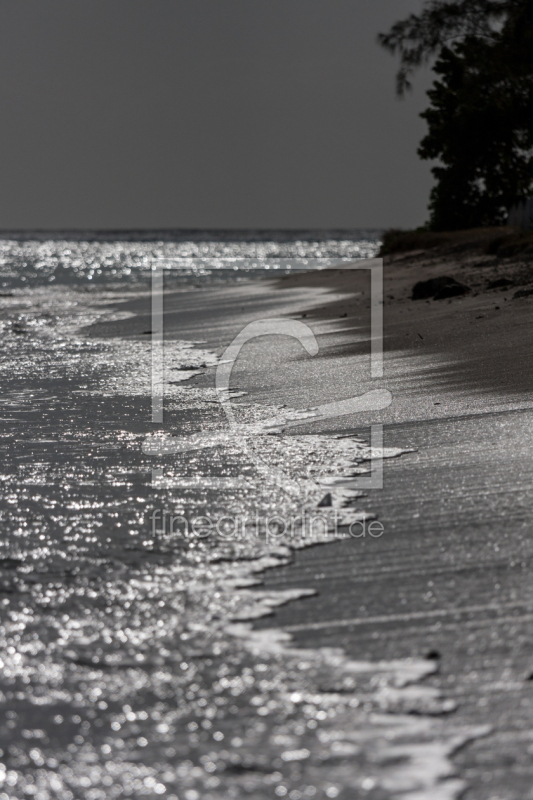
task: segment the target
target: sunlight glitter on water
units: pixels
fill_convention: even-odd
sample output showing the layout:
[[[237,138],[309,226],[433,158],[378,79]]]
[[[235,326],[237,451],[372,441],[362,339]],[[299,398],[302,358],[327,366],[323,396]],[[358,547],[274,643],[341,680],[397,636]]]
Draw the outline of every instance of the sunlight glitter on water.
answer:
[[[116,283],[131,285],[148,280],[155,263],[161,263],[166,270],[180,272],[194,280],[219,272],[228,273],[245,269],[248,275],[265,270],[288,270],[301,267],[304,261],[310,269],[326,259],[334,263],[340,260],[374,257],[380,245],[380,231],[358,231],[350,239],[332,235],[314,239],[307,237],[301,238],[282,232],[236,239],[231,233],[219,233],[217,240],[208,240],[200,233],[185,234],[176,240],[120,241],[86,241],[66,238],[62,240],[29,240],[21,241],[0,239],[0,286],[5,288],[42,286],[54,283],[85,286]]]

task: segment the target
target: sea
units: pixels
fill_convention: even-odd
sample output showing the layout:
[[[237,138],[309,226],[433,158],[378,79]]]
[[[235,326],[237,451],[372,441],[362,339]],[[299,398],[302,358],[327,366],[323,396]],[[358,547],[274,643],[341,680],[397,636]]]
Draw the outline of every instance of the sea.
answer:
[[[88,335],[94,323],[121,319],[118,300],[148,293],[155,268],[162,268],[191,291],[374,257],[379,250],[381,231],[188,231],[88,232],[4,232],[0,239],[1,412],[0,667],[0,800],[107,800],[111,798],[166,798],[170,800],[353,798],[418,800],[456,798],[465,787],[455,776],[450,754],[475,733],[451,731],[445,726],[450,704],[423,680],[435,670],[435,662],[417,658],[375,663],[348,657],[340,648],[300,649],[281,628],[255,630],[253,621],[306,594],[306,589],[266,590],[260,582],[265,570],[290,564],[300,548],[334,542],[362,517],[354,478],[368,471],[369,443],[355,436],[282,435],[292,410],[272,405],[267,415],[237,391],[220,398],[213,386],[192,385],[190,377],[219,367],[221,355],[194,341],[171,342],[175,374],[169,407],[185,437],[151,432],[152,342]],[[232,431],[226,405],[239,396],[239,436]],[[381,454],[401,458],[400,450]]]
[[[151,271],[159,265],[174,277],[181,277],[184,281],[203,278],[228,280],[234,272],[234,279],[273,272],[286,272],[292,269],[310,269],[360,258],[374,257],[379,250],[382,232],[377,230],[355,231],[201,231],[17,232],[0,234],[0,285],[3,289],[39,287],[50,285],[86,286],[119,284],[131,288],[150,279]]]

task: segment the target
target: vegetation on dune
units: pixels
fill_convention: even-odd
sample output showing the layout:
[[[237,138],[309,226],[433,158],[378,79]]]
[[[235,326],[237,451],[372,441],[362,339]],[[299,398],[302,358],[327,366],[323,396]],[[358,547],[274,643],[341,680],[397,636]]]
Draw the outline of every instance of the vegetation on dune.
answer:
[[[441,232],[423,229],[415,230],[390,230],[385,232],[381,249],[379,255],[384,256],[438,248],[460,252],[472,250],[488,255],[495,255],[500,257],[523,256],[529,260],[533,255],[533,232],[523,232],[515,229],[504,227],[491,227]]]
[[[397,90],[402,95],[410,86],[410,79],[417,67],[435,57],[433,68],[437,78],[429,92],[430,106],[422,115],[429,127],[418,151],[421,158],[439,161],[432,171],[437,181],[431,193],[429,231],[443,231],[502,225],[510,207],[530,196],[533,190],[533,0],[427,0],[421,13],[396,23],[387,34],[380,35],[379,42],[391,52],[400,55],[400,67],[397,77]]]

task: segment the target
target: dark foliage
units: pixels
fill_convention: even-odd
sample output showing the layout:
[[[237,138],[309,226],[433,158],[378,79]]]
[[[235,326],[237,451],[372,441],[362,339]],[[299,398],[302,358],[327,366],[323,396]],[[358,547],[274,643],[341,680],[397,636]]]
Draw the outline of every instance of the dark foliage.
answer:
[[[434,232],[426,229],[409,231],[391,230],[385,232],[379,256],[398,256],[404,253],[424,253],[432,249],[439,250],[442,255],[447,256],[471,255],[476,253],[504,258],[517,256],[529,262],[533,256],[533,232],[523,232],[510,228],[489,228],[440,232]]]
[[[528,196],[533,188],[533,0],[470,0],[463,2],[433,1],[427,3],[421,14],[398,23],[379,40],[387,49],[400,54],[401,64],[398,76],[398,91],[402,94],[409,85],[409,77],[414,69],[436,53],[437,58],[434,69],[438,77],[428,95],[432,104],[422,115],[428,125],[428,133],[421,143],[419,153],[423,159],[436,159],[440,163],[432,169],[437,181],[430,198],[430,229],[437,231],[463,229],[501,224],[506,220],[507,209]]]

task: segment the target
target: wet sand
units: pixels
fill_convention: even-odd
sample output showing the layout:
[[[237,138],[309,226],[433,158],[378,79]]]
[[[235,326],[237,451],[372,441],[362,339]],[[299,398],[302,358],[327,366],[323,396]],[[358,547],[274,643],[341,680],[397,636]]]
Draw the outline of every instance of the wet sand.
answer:
[[[465,798],[530,798],[533,781],[532,751],[533,593],[531,586],[533,514],[533,395],[531,298],[513,299],[516,286],[504,291],[483,291],[487,268],[452,270],[451,274],[471,285],[480,278],[479,295],[444,301],[416,302],[406,299],[415,280],[451,272],[438,263],[425,269],[406,258],[403,264],[389,265],[389,293],[396,296],[385,305],[385,383],[394,395],[393,405],[381,417],[385,423],[385,444],[415,447],[418,452],[386,465],[383,491],[369,491],[367,510],[376,512],[386,531],[381,539],[366,537],[356,552],[351,541],[298,553],[294,564],[266,578],[267,587],[308,586],[316,589],[318,595],[276,612],[276,623],[292,633],[298,645],[341,645],[349,654],[372,659],[424,655],[437,659],[439,672],[428,681],[458,703],[453,718],[464,723],[489,723],[493,732],[458,751],[454,759],[459,775],[468,782]]]

